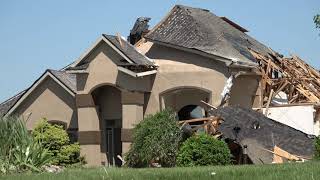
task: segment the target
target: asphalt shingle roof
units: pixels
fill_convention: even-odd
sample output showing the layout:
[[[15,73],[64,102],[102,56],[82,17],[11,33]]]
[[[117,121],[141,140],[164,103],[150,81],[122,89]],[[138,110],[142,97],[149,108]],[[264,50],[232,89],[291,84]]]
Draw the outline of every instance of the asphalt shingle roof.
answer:
[[[103,34],[103,36],[107,39],[115,46],[132,61],[136,64],[140,65],[144,65],[149,66],[147,65],[154,66],[154,63],[145,56],[138,52],[138,51],[135,47],[125,40],[116,36]],[[121,44],[120,45],[119,39],[121,40]]]
[[[0,104],[0,117],[1,117],[6,114],[13,105],[23,96],[26,91],[27,90],[25,90],[21,92],[7,100]]]
[[[207,10],[179,5],[176,5],[166,17],[145,36],[146,39],[155,42],[160,42],[182,47],[197,50],[209,54],[227,58],[240,63],[249,63],[256,62],[254,58],[249,51],[248,48],[252,49],[264,55],[271,53],[271,50],[267,47],[229,23]]]
[[[71,90],[74,92],[76,92],[77,91],[76,76],[75,74],[68,73],[65,71],[49,70],[47,71],[49,71],[65,85]]]
[[[223,117],[224,121],[219,127],[218,130],[222,133],[225,138],[237,141],[243,148],[246,145],[248,149],[248,154],[250,158],[254,163],[259,164],[262,162],[267,163],[271,163],[274,155],[262,149],[274,150],[273,149],[275,145],[292,154],[310,158],[313,156],[314,149],[313,145],[314,139],[308,137],[308,135],[300,131],[281,123],[275,121],[266,117],[262,114],[253,110],[240,107],[227,106],[227,107],[218,108],[212,115]]]

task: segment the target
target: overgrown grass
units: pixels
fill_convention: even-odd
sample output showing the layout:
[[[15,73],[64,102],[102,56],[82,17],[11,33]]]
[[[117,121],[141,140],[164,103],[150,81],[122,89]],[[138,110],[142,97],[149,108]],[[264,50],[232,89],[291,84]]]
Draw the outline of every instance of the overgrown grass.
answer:
[[[190,179],[215,179],[224,180],[222,179],[231,180],[255,180],[264,179],[262,180],[289,179],[314,180],[320,179],[320,162],[309,162],[307,163],[296,163],[280,165],[262,165],[258,166],[254,165],[240,166],[224,166],[202,167],[178,168],[142,169],[118,168],[78,169],[70,169],[58,174],[51,174],[47,173],[39,174],[20,174],[0,177],[0,179],[15,180],[58,180],[73,179],[77,180],[102,179],[100,180],[115,179],[141,180],[156,179],[163,180],[167,179],[172,180],[181,179],[185,180]]]
[[[50,161],[51,157],[48,153],[47,149],[44,149],[39,142],[35,141],[28,131],[25,125],[24,121],[14,117],[9,117],[7,118],[0,118],[0,174],[3,173],[3,174],[27,171],[35,171],[40,172],[42,166],[46,164]]]

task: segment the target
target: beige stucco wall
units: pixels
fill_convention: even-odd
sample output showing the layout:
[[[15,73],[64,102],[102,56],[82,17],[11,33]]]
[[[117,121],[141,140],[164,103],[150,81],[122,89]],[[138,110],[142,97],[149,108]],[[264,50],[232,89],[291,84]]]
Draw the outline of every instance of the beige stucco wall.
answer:
[[[241,106],[242,107],[252,108],[255,98],[256,100],[256,94],[259,92],[257,91],[259,84],[260,80],[260,76],[256,76],[250,75],[248,76],[244,75],[237,78],[236,78],[230,92],[231,97],[229,101],[229,105]]]
[[[77,74],[78,94],[90,94],[100,87],[106,86],[114,86],[121,90],[122,116],[120,117],[118,113],[113,113],[118,106],[110,107],[102,117],[112,116],[122,118],[122,128],[127,129],[131,129],[148,114],[153,114],[161,109],[161,104],[171,104],[179,108],[189,104],[196,104],[197,101],[206,99],[215,106],[221,103],[221,93],[227,80],[231,74],[230,70],[224,63],[188,52],[153,44],[149,42],[140,44],[137,48],[144,53],[150,58],[159,66],[157,74],[136,78],[119,71],[116,64],[121,62],[123,58],[104,42],[101,42],[90,54],[85,60],[90,63],[87,70],[89,74]],[[79,107],[78,113],[79,121],[79,131],[101,131],[101,125],[97,111],[97,107]],[[95,157],[90,159],[90,164],[97,165],[106,160],[105,157],[98,144],[82,145],[82,154],[100,154],[99,158]],[[251,92],[236,86],[247,82],[247,78],[236,83],[235,90],[237,96],[245,96],[249,93],[251,97]],[[166,99],[159,96],[178,89],[191,89],[194,91],[184,91],[183,95],[171,95]],[[233,102],[244,101],[245,104],[251,104],[252,98],[234,98]],[[130,145],[130,142],[122,142],[122,147],[123,153],[127,151]],[[105,99],[109,96],[102,93],[98,98]],[[113,105],[104,102],[102,106],[107,108]],[[253,88],[254,84],[248,88]],[[175,100],[180,102],[171,102]]]
[[[144,53],[150,58],[154,59],[156,64],[159,65],[158,73],[156,74],[155,78],[145,112],[147,114],[152,114],[160,110],[159,101],[159,94],[167,91],[171,89],[189,87],[187,88],[193,87],[203,89],[204,91],[211,92],[211,96],[209,100],[212,104],[217,105],[220,103],[221,99],[220,95],[223,89],[224,85],[230,74],[228,69],[224,63],[201,56],[183,51],[154,44],[150,42],[141,43],[137,48]],[[187,101],[189,97],[192,102],[193,95],[186,95],[184,100]]]
[[[70,94],[51,78],[47,77],[18,107],[13,113],[13,114],[21,116],[26,120],[27,125],[28,129],[34,128],[37,123],[43,118],[47,118],[49,120],[55,120],[62,121],[67,123],[67,128],[78,128],[76,106],[74,97]]]
[[[99,87],[105,85],[110,85],[115,86],[121,89],[125,89],[135,91],[146,91],[150,90],[150,86],[151,78],[149,77],[135,78],[122,72],[119,72],[116,64],[125,62],[120,61],[124,59],[104,42],[101,42],[92,52],[86,59],[85,61],[90,62],[89,66],[87,70],[90,74],[81,74],[77,75],[77,89],[79,94],[90,94],[94,90]]]

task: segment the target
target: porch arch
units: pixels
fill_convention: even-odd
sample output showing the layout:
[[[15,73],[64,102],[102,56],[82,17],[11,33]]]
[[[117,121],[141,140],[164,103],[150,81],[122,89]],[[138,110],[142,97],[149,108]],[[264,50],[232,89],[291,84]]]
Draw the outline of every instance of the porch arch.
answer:
[[[92,94],[93,92],[101,87],[112,87],[116,88],[121,91],[121,89],[116,85],[112,83],[102,83],[98,84],[92,87],[88,92],[88,94]]]
[[[212,91],[209,90],[201,87],[189,86],[179,86],[181,87],[176,87],[166,90],[159,94],[160,109],[170,108],[176,112],[180,111],[183,107],[194,105],[194,106],[198,106],[200,105],[200,101],[204,101],[210,103],[211,103]]]
[[[95,87],[91,92],[92,98],[97,110],[97,114],[99,119],[99,127],[101,134],[101,140],[100,147],[101,153],[105,154],[106,158],[105,164],[121,166],[121,163],[117,156],[122,154],[121,130],[122,126],[122,102],[121,104],[122,96],[121,91],[119,88],[109,84],[102,84]]]

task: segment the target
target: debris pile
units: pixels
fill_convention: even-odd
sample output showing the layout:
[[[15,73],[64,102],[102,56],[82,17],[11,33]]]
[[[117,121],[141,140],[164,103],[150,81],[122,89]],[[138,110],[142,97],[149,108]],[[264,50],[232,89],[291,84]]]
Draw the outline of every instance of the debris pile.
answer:
[[[250,163],[257,164],[261,164],[282,163],[288,161],[304,161],[312,158],[314,149],[313,148],[313,137],[291,127],[268,118],[262,114],[253,110],[240,107],[235,107],[229,106],[216,108],[208,104],[203,102],[203,107],[208,113],[210,117],[206,118],[195,119],[180,121],[181,127],[185,133],[190,134],[201,130],[217,138],[220,138],[227,142],[232,153],[235,158],[235,164],[246,164]]]
[[[277,53],[271,54],[268,56],[264,56],[256,52],[251,50],[252,55],[256,58],[260,65],[259,69],[262,75],[261,85],[262,97],[262,103],[260,104],[266,105],[266,104],[270,98],[272,99],[281,92],[284,92],[287,96],[287,104],[308,103],[320,103],[320,75],[319,71],[315,69],[296,56],[294,56],[287,58],[283,57]]]

